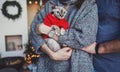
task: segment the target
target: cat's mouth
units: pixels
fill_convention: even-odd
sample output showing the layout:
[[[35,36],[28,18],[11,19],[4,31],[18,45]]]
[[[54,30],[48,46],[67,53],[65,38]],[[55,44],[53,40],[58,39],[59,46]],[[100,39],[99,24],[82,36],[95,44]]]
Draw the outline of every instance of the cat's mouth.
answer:
[[[60,15],[61,18],[63,18],[63,15]]]
[[[59,19],[63,19],[65,17],[61,16],[60,15]]]

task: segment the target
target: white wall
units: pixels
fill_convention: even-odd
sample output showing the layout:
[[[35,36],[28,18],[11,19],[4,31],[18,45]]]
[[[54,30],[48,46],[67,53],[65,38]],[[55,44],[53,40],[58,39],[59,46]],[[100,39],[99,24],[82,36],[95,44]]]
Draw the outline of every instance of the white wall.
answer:
[[[14,20],[6,18],[2,13],[1,8],[2,10],[2,4],[7,0],[0,0],[0,51],[2,55],[2,57],[15,56],[23,56],[24,49],[20,51],[12,51],[6,52],[5,48],[6,50],[5,41],[5,36],[8,35],[22,35],[22,44],[26,44],[28,40],[28,30],[27,25],[28,27],[27,20],[27,3],[26,2],[28,1],[24,0],[14,0],[18,2],[19,2],[20,6],[21,4],[22,9],[22,13],[20,17],[18,19]],[[11,9],[13,10],[9,10],[9,12],[15,14],[13,12],[17,13],[15,12],[18,10],[14,9]]]

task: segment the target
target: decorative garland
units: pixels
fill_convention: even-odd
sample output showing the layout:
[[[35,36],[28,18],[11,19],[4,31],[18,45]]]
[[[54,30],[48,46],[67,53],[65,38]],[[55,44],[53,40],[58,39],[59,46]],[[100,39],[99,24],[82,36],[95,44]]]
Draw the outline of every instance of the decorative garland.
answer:
[[[9,19],[13,19],[14,20],[20,17],[22,10],[21,6],[18,2],[14,1],[6,1],[2,6],[2,11],[3,15]],[[8,13],[7,7],[9,6],[16,6],[18,9],[18,13],[14,15]]]

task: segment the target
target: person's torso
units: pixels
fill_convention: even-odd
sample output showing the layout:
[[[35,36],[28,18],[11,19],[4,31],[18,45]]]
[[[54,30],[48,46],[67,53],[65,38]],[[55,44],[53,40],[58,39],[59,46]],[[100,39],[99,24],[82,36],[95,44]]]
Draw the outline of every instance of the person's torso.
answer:
[[[98,7],[99,21],[98,31],[97,38],[97,43],[100,43],[116,39],[119,39],[120,37],[120,0],[97,0]],[[120,53],[113,53],[115,54],[110,54],[98,55],[94,55],[94,66],[97,71],[98,69],[98,72],[120,72],[120,67],[119,69],[120,63],[119,65],[120,61]]]

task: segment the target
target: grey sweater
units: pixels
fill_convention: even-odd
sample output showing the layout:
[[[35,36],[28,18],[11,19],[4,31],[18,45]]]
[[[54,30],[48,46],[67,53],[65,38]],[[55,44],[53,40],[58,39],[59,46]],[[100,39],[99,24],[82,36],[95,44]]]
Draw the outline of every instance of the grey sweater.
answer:
[[[70,5],[69,9],[68,10],[68,14],[67,12],[66,18],[69,24],[70,24],[70,28],[66,31],[65,35],[59,37],[59,43],[63,43],[74,49],[73,50],[72,55],[70,59],[66,61],[56,61],[52,60],[45,54],[39,49],[45,42],[45,40],[40,36],[36,34],[36,25],[42,23],[44,18],[47,14],[47,13],[51,12],[51,5],[48,0],[45,6],[35,17],[33,21],[31,26],[30,39],[33,45],[36,49],[36,52],[41,54],[41,56],[37,64],[37,72],[93,72],[94,68],[93,70],[92,57],[93,56],[85,52],[80,50],[80,48],[82,48],[91,44],[96,41],[96,36],[98,23],[97,6],[95,2],[95,0],[85,0],[80,9],[78,11],[74,5]],[[59,0],[50,0],[52,1],[57,4],[57,5],[62,6],[62,4],[60,4]]]

